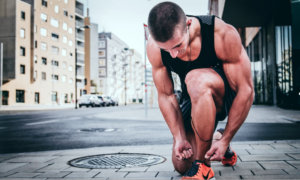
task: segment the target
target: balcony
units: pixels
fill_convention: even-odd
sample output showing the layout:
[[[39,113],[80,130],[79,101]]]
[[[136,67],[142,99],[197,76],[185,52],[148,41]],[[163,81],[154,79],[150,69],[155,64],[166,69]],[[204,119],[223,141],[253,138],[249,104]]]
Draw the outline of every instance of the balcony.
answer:
[[[83,60],[77,59],[77,63],[84,64],[86,62]]]
[[[84,41],[84,34],[82,34],[76,33],[76,38],[80,39]]]
[[[78,45],[76,47],[78,51],[84,52],[85,50],[84,51],[84,46]]]
[[[80,15],[83,16],[83,10],[79,9],[80,8],[75,8],[75,12]]]
[[[75,22],[75,26],[78,27],[84,27],[84,23],[76,20]]]

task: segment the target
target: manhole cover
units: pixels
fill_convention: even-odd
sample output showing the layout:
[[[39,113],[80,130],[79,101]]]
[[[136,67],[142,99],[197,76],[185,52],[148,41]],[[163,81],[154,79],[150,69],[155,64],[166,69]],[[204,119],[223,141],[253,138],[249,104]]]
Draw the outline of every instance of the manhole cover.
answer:
[[[79,132],[83,131],[84,132],[107,132],[118,131],[122,131],[122,129],[116,128],[85,128],[87,129],[82,129],[78,130]]]
[[[99,155],[83,157],[72,160],[68,162],[68,164],[75,167],[93,169],[113,169],[124,168],[142,166],[149,166],[157,164],[162,163],[166,160],[165,158],[160,156],[148,154],[102,154],[104,155]]]

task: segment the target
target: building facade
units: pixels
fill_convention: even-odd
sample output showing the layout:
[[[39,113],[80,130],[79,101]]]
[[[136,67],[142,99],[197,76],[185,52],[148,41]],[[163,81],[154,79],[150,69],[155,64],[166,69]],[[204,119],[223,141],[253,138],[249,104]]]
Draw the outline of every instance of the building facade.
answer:
[[[263,104],[276,105],[283,108],[300,109],[300,37],[299,33],[300,27],[300,1],[296,0],[248,0],[244,1],[232,0],[209,0],[209,13],[220,17],[227,23],[232,25],[237,28],[246,51],[251,61],[251,68],[254,85],[255,95],[254,104]]]
[[[58,104],[74,102],[75,62],[75,32],[75,21],[74,17],[75,11],[75,0],[63,0],[59,1],[51,0],[43,0],[39,1],[31,0],[0,0],[0,13],[0,21],[3,26],[0,27],[0,42],[4,43],[3,63],[4,67],[3,76],[3,104],[9,105],[20,104],[45,104],[58,103]]]

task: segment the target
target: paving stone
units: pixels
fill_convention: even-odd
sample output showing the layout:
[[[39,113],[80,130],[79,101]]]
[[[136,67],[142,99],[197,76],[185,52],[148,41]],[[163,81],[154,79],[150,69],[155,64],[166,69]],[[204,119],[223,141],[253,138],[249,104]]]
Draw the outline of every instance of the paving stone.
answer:
[[[32,180],[33,178],[3,178],[3,180]],[[36,180],[45,180],[48,178],[35,178],[33,179]],[[0,179],[2,179],[1,177]],[[56,180],[58,180],[57,178]]]
[[[177,177],[181,177],[183,176],[178,173],[179,172],[169,171],[160,171],[156,177],[158,178],[165,177],[174,177],[172,178]]]
[[[104,172],[109,173],[107,172],[113,173],[118,171],[120,169],[93,169],[87,172],[99,172],[97,173],[102,172],[103,173]]]
[[[49,163],[62,163],[66,164],[67,162],[77,158],[80,156],[58,156],[58,158],[48,161],[46,162]]]
[[[240,170],[247,169],[252,170],[256,169],[259,170],[263,170],[263,168],[256,162],[238,162],[240,163],[235,163],[237,164],[233,166],[234,170]]]
[[[46,156],[42,157],[36,156],[20,156],[22,157],[18,157],[7,160],[4,162],[21,162],[19,163],[24,162],[30,163],[33,162],[41,162],[41,163],[49,161],[58,158],[54,156]]]
[[[214,172],[219,171],[226,171],[230,172],[234,170],[233,169],[231,166],[225,166],[219,162],[217,163],[219,164],[211,164],[211,166],[214,171]]]
[[[99,173],[91,172],[72,172],[72,173],[66,176],[65,178],[92,178],[98,174]]]
[[[215,176],[216,178],[216,180],[241,180],[240,176],[238,175],[231,175],[229,176]]]
[[[287,163],[292,165],[299,169],[300,169],[300,161],[287,161]]]
[[[27,164],[18,168],[11,170],[13,172],[25,172],[29,173],[31,172],[35,172],[35,171],[47,166],[51,164],[47,163],[29,163],[31,164]]]
[[[300,174],[300,170],[298,169],[287,169],[283,170],[285,171],[289,174]]]
[[[62,171],[70,167],[69,165],[65,164],[58,164],[54,163],[50,165],[36,171],[37,172],[45,172],[58,171]]]
[[[239,157],[241,158],[242,162],[247,161],[268,161],[275,160],[273,161],[284,160],[293,160],[292,158],[284,154],[271,154],[269,155],[240,155]]]
[[[272,175],[279,174],[277,175],[283,174],[281,175],[287,174],[287,173],[280,169],[276,170],[278,169],[268,169],[266,170],[252,170],[255,175]]]
[[[0,163],[0,172],[6,172],[17,168],[25,165],[29,163]]]
[[[300,153],[300,149],[274,149],[266,150],[260,149],[256,149],[254,150],[248,150],[251,155],[267,154],[276,154],[283,153],[281,154],[292,153]]]
[[[260,164],[266,169],[295,169],[294,167],[283,161],[259,161]]]
[[[117,150],[116,148],[116,150],[110,149],[111,150],[103,149],[104,150],[98,149],[92,149],[90,150],[79,150],[67,151],[56,154],[56,155],[63,156],[79,156],[77,157],[84,156],[88,156],[95,155],[106,154],[117,153],[121,152],[121,150]]]
[[[173,171],[175,170],[173,164],[168,164],[170,163],[166,164],[164,163],[162,164],[150,166],[147,170],[147,172],[153,171],[158,172],[162,170],[167,171]]]
[[[297,148],[300,148],[300,143],[291,143],[289,144]]]
[[[264,144],[251,144],[250,146],[254,148],[255,149],[274,149],[272,146]]]
[[[297,160],[300,160],[300,153],[291,154],[289,153],[288,155]]]
[[[9,171],[11,172],[6,172],[0,173],[0,178],[3,178],[16,173],[18,172],[13,172]]]
[[[117,171],[119,172],[144,172],[150,167],[148,166],[144,167],[140,167],[126,168],[122,168]]]
[[[222,170],[224,171],[219,171],[221,172],[221,176],[229,176],[242,175],[253,175],[253,173],[249,170],[245,170],[231,171],[226,171]],[[218,173],[215,173],[216,178],[218,176],[220,176]]]
[[[67,168],[61,171],[75,172],[87,172],[91,170],[91,169],[82,168],[71,167]]]
[[[239,144],[237,144],[231,143],[231,146],[234,150],[239,149],[254,149],[248,144],[243,144],[245,145]]]
[[[233,149],[237,154],[238,155],[249,155],[248,151],[244,149]]]
[[[33,178],[41,174],[42,173],[31,173],[19,172],[21,173],[17,173],[9,176],[7,177],[14,178]]]
[[[124,177],[127,178],[155,178],[155,176],[156,176],[158,172],[143,172],[139,173],[135,172],[130,172],[129,174]]]
[[[0,155],[0,162],[11,159],[19,156],[17,155]]]
[[[291,179],[298,179],[298,180],[300,179],[300,175],[291,175],[285,174],[287,175],[268,175],[254,176],[250,176],[242,175],[242,178],[245,179],[249,179],[253,180],[251,179],[267,180],[279,179],[283,180],[284,178],[284,180]]]
[[[288,144],[274,143],[272,144],[268,144],[271,146],[275,148],[276,149],[294,149],[296,148]]]
[[[37,178],[43,177],[48,178],[62,178],[66,176],[72,172],[46,172],[42,174],[37,176]]]
[[[123,178],[129,173],[127,172],[115,172],[103,171],[105,172],[101,172],[96,176],[94,177],[96,178]]]

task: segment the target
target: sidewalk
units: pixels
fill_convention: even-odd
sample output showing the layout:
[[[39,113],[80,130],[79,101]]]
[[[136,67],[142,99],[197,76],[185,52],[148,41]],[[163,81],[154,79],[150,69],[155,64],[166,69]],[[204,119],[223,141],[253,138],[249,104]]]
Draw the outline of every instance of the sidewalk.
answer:
[[[52,110],[67,109],[75,108],[75,104],[71,103],[73,104],[60,104],[62,105],[54,104],[44,104],[46,105],[36,104],[32,105],[22,104],[6,106],[7,105],[1,106],[0,110],[0,114],[6,113],[5,114],[9,113],[24,112],[42,111],[48,110]]]
[[[42,152],[11,154],[4,154],[0,155],[0,179],[13,180],[19,180],[36,179],[40,180],[45,179],[100,179],[106,180],[119,179],[164,179],[174,180],[182,178],[174,169],[171,161],[172,145],[169,145],[137,146],[111,147],[106,147],[82,149]],[[293,179],[300,179],[300,141],[287,141],[275,142],[271,141],[269,142],[240,142],[232,143],[233,148],[237,153],[239,157],[237,164],[232,167],[225,167],[219,162],[213,162],[212,165],[217,180],[232,179]],[[80,157],[101,154],[108,154],[111,153],[139,153],[159,155],[165,157],[166,161],[160,164],[151,166],[119,169],[88,169],[72,167],[67,164],[68,161]]]

